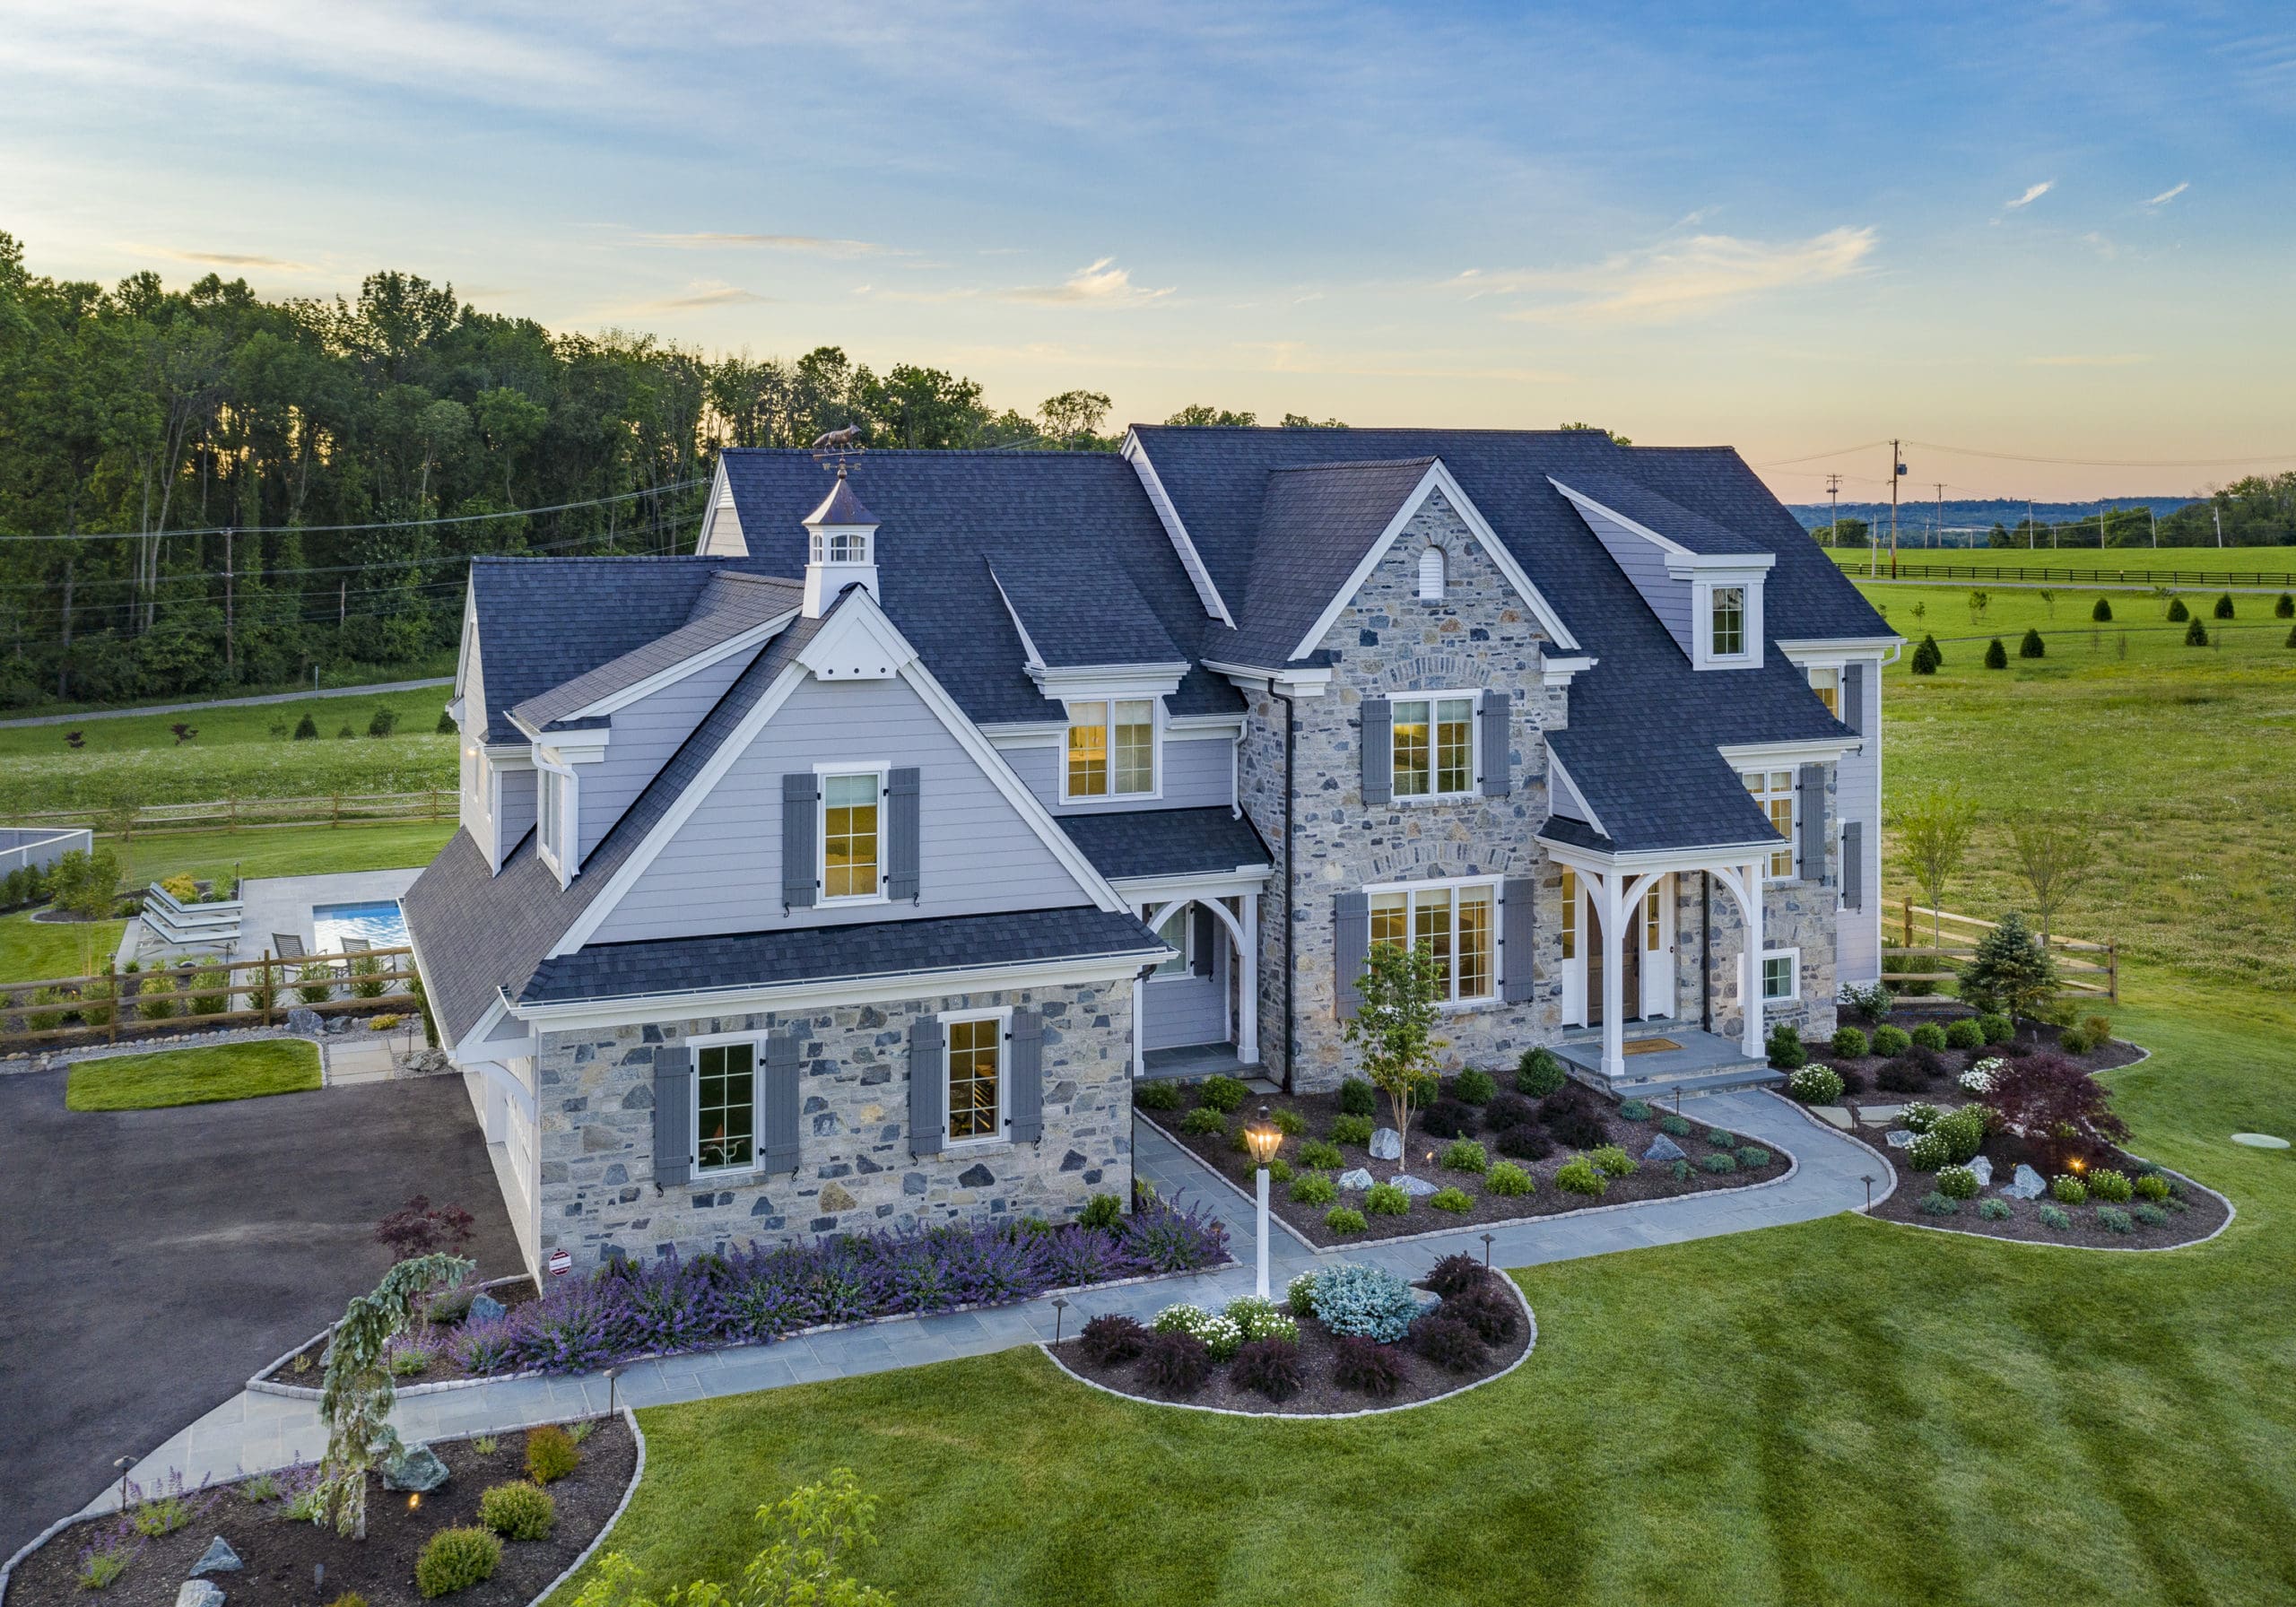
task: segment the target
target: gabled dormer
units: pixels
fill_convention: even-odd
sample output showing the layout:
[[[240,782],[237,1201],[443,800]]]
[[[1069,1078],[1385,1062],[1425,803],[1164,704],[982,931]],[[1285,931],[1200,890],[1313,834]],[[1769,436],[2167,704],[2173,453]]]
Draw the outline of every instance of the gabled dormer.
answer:
[[[1764,655],[1764,587],[1776,555],[1762,545],[1636,483],[1605,473],[1575,472],[1570,483],[1550,477],[1550,483],[1570,501],[1698,671],[1758,668]]]

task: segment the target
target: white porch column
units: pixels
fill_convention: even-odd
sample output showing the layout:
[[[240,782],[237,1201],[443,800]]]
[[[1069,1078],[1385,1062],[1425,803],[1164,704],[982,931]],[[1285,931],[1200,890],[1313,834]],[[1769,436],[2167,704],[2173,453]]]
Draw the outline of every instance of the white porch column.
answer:
[[[1603,945],[1603,1029],[1601,1069],[1605,1078],[1615,1079],[1623,1076],[1623,1021],[1622,957],[1624,920],[1622,872],[1614,869],[1604,873],[1596,890],[1600,902],[1600,941]]]
[[[1259,894],[1253,892],[1240,896],[1242,935],[1239,949],[1237,1052],[1239,1059],[1247,1064],[1257,1063],[1259,1057],[1257,1039],[1258,922]]]
[[[1740,868],[1747,892],[1744,903],[1745,914],[1745,955],[1742,969],[1744,1013],[1742,1052],[1750,1058],[1767,1058],[1761,960],[1764,945],[1764,863],[1758,861]]]
[[[1132,1074],[1135,1080],[1145,1075],[1143,1041],[1144,1029],[1144,982],[1136,975],[1131,986],[1133,1021],[1132,1047]]]

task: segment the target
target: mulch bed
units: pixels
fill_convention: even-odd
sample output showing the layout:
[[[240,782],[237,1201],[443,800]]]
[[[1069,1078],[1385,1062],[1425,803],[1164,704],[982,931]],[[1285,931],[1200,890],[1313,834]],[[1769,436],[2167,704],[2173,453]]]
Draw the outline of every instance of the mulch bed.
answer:
[[[480,1494],[490,1486],[523,1478],[524,1434],[509,1433],[491,1455],[480,1456],[470,1441],[436,1441],[431,1447],[449,1467],[449,1480],[411,1511],[407,1495],[385,1491],[370,1475],[366,1540],[354,1542],[309,1522],[286,1518],[281,1500],[250,1504],[233,1484],[191,1498],[210,1505],[174,1534],[147,1541],[125,1571],[101,1593],[84,1591],[74,1577],[83,1551],[92,1543],[107,1543],[123,1521],[114,1515],[65,1529],[23,1560],[10,1579],[4,1607],[172,1607],[178,1589],[214,1535],[223,1536],[245,1562],[243,1571],[210,1575],[233,1607],[313,1607],[356,1591],[373,1607],[428,1607],[412,1581],[416,1558],[431,1536],[443,1528],[475,1524]],[[548,1486],[556,1506],[556,1529],[548,1540],[503,1542],[501,1562],[491,1579],[449,1597],[454,1607],[525,1607],[593,1541],[618,1507],[636,1470],[636,1441],[619,1417],[596,1420],[574,1473]],[[315,1585],[315,1569],[324,1566],[324,1583]]]
[[[1318,1247],[1344,1247],[1432,1232],[1566,1214],[1588,1208],[1748,1186],[1781,1177],[1792,1163],[1790,1153],[1767,1142],[1734,1134],[1728,1147],[1708,1142],[1709,1125],[1690,1117],[1691,1132],[1674,1139],[1693,1164],[1689,1178],[1677,1180],[1667,1165],[1647,1164],[1632,1174],[1611,1179],[1605,1193],[1595,1197],[1557,1188],[1553,1175],[1580,1151],[1557,1143],[1551,1155],[1534,1160],[1499,1153],[1493,1131],[1476,1132],[1493,1165],[1510,1159],[1533,1175],[1535,1192],[1510,1197],[1485,1192],[1486,1174],[1446,1170],[1438,1162],[1450,1142],[1422,1133],[1415,1113],[1408,1145],[1411,1173],[1439,1186],[1457,1186],[1472,1197],[1472,1208],[1461,1213],[1435,1208],[1418,1196],[1402,1216],[1365,1215],[1367,1227],[1361,1233],[1337,1234],[1323,1221],[1331,1206],[1294,1203],[1284,1182],[1271,1184],[1271,1211]],[[1200,1086],[1186,1085],[1183,1109],[1138,1113],[1249,1195],[1256,1186],[1249,1156],[1232,1148],[1231,1139],[1182,1132],[1187,1109],[1200,1102]],[[1326,1138],[1341,1112],[1337,1092],[1300,1095],[1254,1095],[1228,1121],[1231,1134],[1265,1103],[1272,1112],[1292,1109],[1307,1123],[1304,1137],[1286,1140],[1280,1154],[1296,1168],[1300,1146],[1307,1139]],[[1633,1121],[1620,1115],[1618,1102],[1573,1082],[1599,1117],[1605,1142],[1616,1143],[1639,1159],[1660,1134],[1659,1122],[1672,1111],[1655,1105],[1648,1120]],[[1748,1143],[1770,1151],[1767,1163],[1718,1175],[1697,1168],[1699,1160],[1726,1147],[1734,1152]],[[1376,1181],[1387,1181],[1399,1170],[1395,1162],[1372,1161],[1362,1145],[1341,1143],[1345,1168],[1368,1168]],[[1343,1190],[1335,1203],[1362,1210],[1364,1194]],[[1384,1113],[1374,1125],[1387,1125]]]
[[[419,1333],[404,1336],[412,1348],[423,1350],[430,1359],[422,1372],[400,1375],[396,1381],[398,1388],[491,1376],[468,1372],[455,1358],[449,1342],[458,1323],[432,1325],[429,1343],[422,1342]],[[322,1334],[258,1377],[265,1380],[315,1389],[321,1387],[323,1359],[330,1334]],[[520,1306],[539,1298],[533,1280],[529,1277],[486,1288],[483,1291],[507,1307]]]
[[[1511,1341],[1488,1348],[1483,1365],[1465,1373],[1448,1370],[1419,1355],[1407,1339],[1387,1348],[1402,1369],[1402,1382],[1394,1394],[1374,1395],[1340,1386],[1332,1377],[1335,1337],[1315,1317],[1299,1318],[1302,1389],[1281,1403],[1236,1384],[1227,1365],[1217,1366],[1205,1386],[1185,1395],[1158,1388],[1143,1377],[1140,1360],[1100,1367],[1085,1359],[1079,1341],[1072,1338],[1048,1349],[1072,1372],[1109,1389],[1149,1402],[1250,1412],[1309,1417],[1338,1415],[1409,1405],[1450,1394],[1485,1380],[1514,1365],[1531,1346],[1531,1325],[1524,1321]]]
[[[2057,1029],[2026,1021],[2013,1041],[1971,1050],[1939,1049],[1900,1062],[1903,1070],[1922,1072],[1901,1089],[1883,1089],[1880,1073],[1898,1057],[1873,1055],[1857,1057],[1836,1057],[1822,1038],[1806,1044],[1811,1061],[1830,1065],[1844,1077],[1845,1102],[1852,1106],[1900,1104],[1917,1099],[1935,1103],[1966,1099],[1957,1081],[1960,1073],[1979,1061],[1992,1057],[2014,1058],[2043,1050],[2064,1055]],[[2144,1058],[2144,1049],[2113,1038],[2092,1050],[2066,1057],[2092,1073],[2128,1064]],[[1966,1010],[1931,1012],[1902,1010],[1893,1014],[1889,1024],[1909,1030],[1924,1024],[1950,1025],[1952,1021],[1970,1017]],[[1844,1023],[1871,1034],[1874,1023],[1845,1019]]]

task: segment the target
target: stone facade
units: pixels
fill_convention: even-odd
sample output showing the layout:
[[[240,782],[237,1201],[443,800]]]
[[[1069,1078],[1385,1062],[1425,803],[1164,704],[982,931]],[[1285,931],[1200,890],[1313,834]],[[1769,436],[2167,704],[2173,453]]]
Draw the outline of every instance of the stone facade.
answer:
[[[643,1260],[673,1248],[683,1255],[820,1234],[1010,1215],[1073,1218],[1096,1193],[1129,1198],[1132,1173],[1130,1095],[1132,1003],[1126,980],[1027,991],[977,994],[542,1034],[535,1064],[539,1119],[539,1260],[563,1246],[581,1268],[618,1253]],[[653,1047],[709,1034],[795,1032],[802,1040],[800,1163],[796,1172],[703,1177],[665,1190],[653,1186]],[[989,1143],[915,1158],[909,1146],[909,1031],[920,1014],[1010,1005],[1030,1005],[1041,1013],[1044,1138],[1035,1144]]]
[[[1239,798],[1275,852],[1276,864],[1262,909],[1261,1059],[1280,1078],[1289,1059],[1297,1089],[1333,1088],[1352,1064],[1336,1011],[1335,897],[1372,884],[1484,875],[1540,878],[1535,999],[1447,1012],[1442,1029],[1455,1064],[1508,1064],[1533,1043],[1551,1041],[1560,1029],[1559,878],[1549,877],[1533,834],[1548,815],[1544,731],[1563,726],[1567,694],[1543,689],[1545,633],[1439,491],[1415,516],[1320,642],[1334,659],[1333,681],[1325,694],[1296,702],[1295,815],[1297,908],[1285,908],[1284,709],[1280,697],[1255,694],[1239,754]],[[1482,689],[1513,694],[1512,790],[1507,795],[1365,805],[1361,786],[1361,707],[1365,697]],[[1444,548],[1448,574],[1444,598],[1429,603],[1417,596],[1420,556],[1431,543]],[[1288,925],[1294,951],[1294,1044],[1283,1043],[1283,940]]]

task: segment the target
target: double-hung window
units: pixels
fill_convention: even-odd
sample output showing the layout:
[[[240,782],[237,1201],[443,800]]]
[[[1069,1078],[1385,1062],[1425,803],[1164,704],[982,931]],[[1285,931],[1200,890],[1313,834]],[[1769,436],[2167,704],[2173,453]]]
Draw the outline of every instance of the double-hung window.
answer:
[[[1393,792],[1396,798],[1464,795],[1474,790],[1474,747],[1475,699],[1472,694],[1394,700],[1392,704]]]
[[[1194,910],[1191,905],[1176,910],[1155,930],[1157,936],[1175,951],[1175,957],[1158,965],[1152,973],[1155,977],[1183,977],[1192,975]]]
[[[1435,958],[1439,978],[1439,996],[1451,1003],[1481,1001],[1496,997],[1495,938],[1498,888],[1494,882],[1422,883],[1409,888],[1371,891],[1370,898],[1370,942],[1402,947],[1425,945]]]
[[[876,899],[881,895],[882,856],[880,822],[884,772],[871,770],[859,772],[825,773],[821,777],[822,796],[823,896],[826,900]]]
[[[1092,699],[1069,703],[1065,778],[1065,796],[1071,799],[1147,795],[1156,792],[1155,701],[1144,699]]]
[[[547,761],[537,761],[537,839],[539,855],[559,875],[561,884],[570,880],[578,861],[575,805],[576,783],[570,769]]]
[[[1793,770],[1780,770],[1743,772],[1744,786],[1786,840],[1771,851],[1768,873],[1769,880],[1792,880],[1796,874],[1796,823],[1797,798]]]
[[[1745,654],[1746,589],[1741,586],[1716,586],[1710,593],[1710,654],[1717,658],[1736,658]]]
[[[757,1058],[754,1042],[742,1041],[703,1046],[694,1052],[694,1170],[704,1173],[749,1169],[755,1164]]]
[[[1574,870],[1565,866],[1561,873],[1561,912],[1560,927],[1561,958],[1567,962],[1577,958],[1578,908],[1578,891]]]
[[[946,1064],[948,1139],[952,1143],[994,1140],[1003,1136],[1003,1046],[1006,1017],[1001,1013],[944,1018]]]
[[[1842,672],[1839,666],[1810,666],[1806,672],[1809,683],[1830,714],[1838,718],[1841,717],[1840,694]]]

